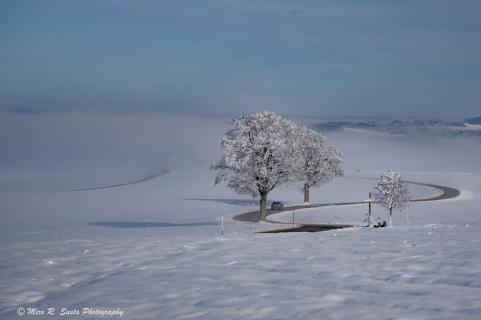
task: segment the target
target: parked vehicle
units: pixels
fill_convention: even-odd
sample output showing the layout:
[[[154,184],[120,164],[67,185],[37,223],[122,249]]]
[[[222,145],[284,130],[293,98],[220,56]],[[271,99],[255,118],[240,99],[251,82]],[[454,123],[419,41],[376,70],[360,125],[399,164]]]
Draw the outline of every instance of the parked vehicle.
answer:
[[[271,206],[271,210],[282,210],[284,209],[284,205],[283,202],[279,201],[275,201],[273,202],[272,202]]]

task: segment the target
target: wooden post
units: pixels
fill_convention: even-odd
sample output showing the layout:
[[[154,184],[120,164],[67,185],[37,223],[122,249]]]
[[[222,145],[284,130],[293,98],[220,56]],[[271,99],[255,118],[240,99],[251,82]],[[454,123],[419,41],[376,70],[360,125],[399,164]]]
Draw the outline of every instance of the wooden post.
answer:
[[[295,222],[295,210],[293,210],[292,213],[292,223],[294,226]]]
[[[369,200],[368,204],[369,212],[369,218],[368,216],[369,221],[369,225],[373,224],[372,223],[372,214],[371,207],[372,203],[371,203],[372,201],[371,196],[371,192],[369,192]]]

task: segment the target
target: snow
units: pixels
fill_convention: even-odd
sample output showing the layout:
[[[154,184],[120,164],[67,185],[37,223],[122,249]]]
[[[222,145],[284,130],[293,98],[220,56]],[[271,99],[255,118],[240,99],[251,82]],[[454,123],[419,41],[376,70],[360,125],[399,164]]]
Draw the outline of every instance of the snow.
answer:
[[[276,225],[242,223],[230,219],[236,214],[257,208],[258,201],[237,195],[224,186],[214,186],[215,174],[204,164],[170,168],[170,172],[152,180],[116,188],[61,193],[41,192],[39,185],[22,193],[21,188],[0,193],[0,319],[19,319],[16,308],[98,308],[123,310],[123,319],[347,319],[354,318],[437,319],[442,318],[479,319],[481,304],[481,170],[473,171],[475,151],[469,149],[456,167],[444,163],[445,171],[425,171],[426,159],[395,168],[406,180],[448,185],[462,190],[461,196],[451,200],[409,203],[408,209],[410,224],[406,222],[406,212],[393,211],[393,227],[377,229],[363,227],[312,233],[258,234],[252,231]],[[362,177],[376,178],[381,175],[386,158],[377,158],[364,169],[362,159],[353,160],[348,151],[345,177],[311,190],[311,203],[364,200],[377,182]],[[296,222],[327,223],[362,223],[368,204],[300,210],[296,211]],[[281,200],[292,204],[302,202],[302,185],[275,189],[269,196],[269,200]],[[410,196],[423,197],[438,193],[431,188],[409,185]],[[342,144],[342,135],[328,140],[344,151],[351,141]],[[384,208],[374,205],[374,215],[385,219],[389,216]],[[287,212],[271,216],[290,223],[293,213]],[[108,184],[123,183],[124,179],[110,177]],[[224,215],[224,236],[220,236],[220,220]],[[433,145],[431,152],[434,156],[441,152]],[[53,319],[47,316],[34,316],[35,319]],[[464,163],[469,163],[470,172],[465,172]],[[390,157],[399,145],[393,144]],[[365,145],[374,138],[369,135]],[[403,155],[406,145],[401,141]],[[364,170],[356,174],[359,165]],[[142,179],[141,174],[131,180]],[[12,173],[9,182],[16,179]]]
[[[322,184],[331,181],[335,176],[339,176],[343,174],[342,167],[342,155],[336,151],[334,147],[324,145],[325,139],[322,135],[311,129],[302,126],[298,131],[297,137],[300,150],[299,154],[303,161],[301,161],[299,171],[299,180],[304,182],[306,187],[320,186]]]
[[[480,131],[481,129],[481,125],[477,124],[473,124],[465,123],[464,126],[449,126],[450,129],[458,131],[460,130],[473,131]]]
[[[358,228],[317,233],[262,235],[253,233],[254,225],[225,220],[225,237],[220,236],[219,217],[252,208],[241,201],[240,206],[230,199],[236,196],[208,184],[196,184],[185,190],[185,196],[175,196],[174,182],[190,177],[191,181],[213,181],[212,173],[193,170],[171,173],[152,181],[119,189],[84,191],[80,193],[45,194],[32,196],[29,209],[45,210],[59,206],[63,214],[69,216],[67,223],[59,219],[45,232],[19,235],[12,230],[1,248],[1,293],[2,319],[14,319],[16,306],[31,305],[78,308],[88,307],[121,308],[127,319],[190,318],[221,319],[262,318],[303,318],[322,313],[327,318],[370,318],[373,313],[398,318],[432,318],[438,315],[476,319],[481,311],[481,260],[477,252],[481,242],[479,216],[472,211],[480,202],[480,175],[472,176],[465,185],[476,196],[470,200],[409,204],[411,225],[407,226],[403,214],[394,213],[394,228],[376,229]],[[313,222],[353,222],[362,215],[362,210],[347,207],[309,209],[295,217]],[[125,221],[125,225],[93,226],[88,224],[100,220],[107,221]],[[347,221],[329,220],[338,211],[343,211]],[[20,232],[33,232],[40,227],[34,222]],[[88,210],[98,211],[80,218],[76,215]],[[127,206],[131,202],[136,202],[136,215],[128,214],[135,206]],[[338,185],[350,186],[349,178],[344,178]],[[74,206],[65,206],[75,198],[82,198]],[[194,195],[198,198],[211,200],[182,200]],[[292,201],[302,195],[295,191],[291,196]],[[281,190],[282,198],[287,197],[288,190]],[[384,210],[375,207],[375,213],[381,215]],[[155,225],[156,222],[173,223],[165,226]],[[186,216],[193,206],[196,214]],[[137,222],[145,222],[144,226],[135,227]],[[6,237],[8,230],[2,230],[2,237]],[[218,192],[226,194],[217,199]],[[41,203],[50,203],[43,209]],[[176,208],[176,214],[169,213]]]
[[[291,121],[287,120],[272,112],[265,111],[245,115],[232,119],[233,127],[225,134],[221,144],[224,153],[221,159],[212,168],[219,171],[215,183],[223,182],[238,193],[255,196],[259,195],[266,196],[275,186],[293,180],[294,170],[301,158],[297,155],[298,148],[297,143],[298,127]]]

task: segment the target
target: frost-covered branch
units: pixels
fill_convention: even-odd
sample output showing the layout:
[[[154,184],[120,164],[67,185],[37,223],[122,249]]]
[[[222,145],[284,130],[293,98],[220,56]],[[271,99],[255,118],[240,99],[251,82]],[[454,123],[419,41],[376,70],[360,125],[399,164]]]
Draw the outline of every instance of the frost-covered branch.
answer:
[[[297,127],[294,123],[279,116],[273,112],[262,112],[247,114],[232,120],[233,128],[227,132],[221,142],[224,153],[220,161],[212,165],[212,169],[219,171],[216,178],[216,183],[224,182],[238,193],[254,196],[260,195],[261,201],[261,221],[266,219],[267,194],[278,185],[295,179],[294,170],[298,165],[298,161],[295,135]]]
[[[342,155],[333,146],[324,146],[325,138],[320,133],[305,127],[297,129],[298,151],[298,155],[300,158],[299,165],[296,169],[297,179],[304,182],[304,202],[309,202],[309,191],[310,187],[317,187],[332,180],[335,176],[339,176],[343,174],[342,163]]]
[[[392,227],[392,210],[396,208],[400,210],[404,209],[409,201],[409,195],[407,183],[403,182],[401,175],[391,170],[391,171],[384,173],[381,177],[379,182],[375,187],[375,192],[374,197],[376,201],[389,210],[390,218],[389,222]]]

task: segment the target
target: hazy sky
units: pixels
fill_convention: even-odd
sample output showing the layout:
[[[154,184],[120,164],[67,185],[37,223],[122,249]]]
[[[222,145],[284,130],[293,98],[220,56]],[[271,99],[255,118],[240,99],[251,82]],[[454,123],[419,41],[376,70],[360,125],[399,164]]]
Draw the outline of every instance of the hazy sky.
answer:
[[[0,109],[26,113],[38,111],[154,111],[212,115],[240,113],[268,109],[287,115],[433,117],[463,117],[481,114],[481,1],[477,0],[329,1],[257,1],[223,0],[214,1],[74,0],[1,0],[0,8]]]

